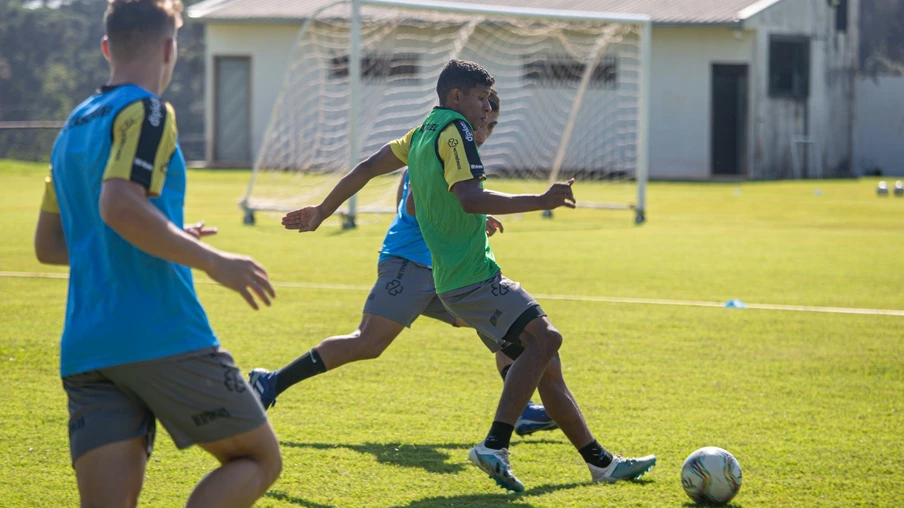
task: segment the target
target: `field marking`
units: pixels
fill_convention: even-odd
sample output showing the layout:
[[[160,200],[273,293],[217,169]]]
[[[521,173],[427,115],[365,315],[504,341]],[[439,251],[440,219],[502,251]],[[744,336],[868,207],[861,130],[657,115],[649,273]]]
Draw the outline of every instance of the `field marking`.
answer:
[[[650,305],[663,305],[720,308],[724,307],[724,303],[711,301],[678,300],[570,295],[534,294],[537,299],[589,302]],[[810,306],[746,303],[747,309],[804,312],[867,315],[880,315],[904,317],[904,310]],[[273,287],[286,288],[348,291],[369,291],[373,286],[291,282],[272,282]],[[0,271],[0,278],[21,278],[68,279],[68,273],[16,272]],[[204,279],[196,280],[197,284],[216,285],[215,281]]]

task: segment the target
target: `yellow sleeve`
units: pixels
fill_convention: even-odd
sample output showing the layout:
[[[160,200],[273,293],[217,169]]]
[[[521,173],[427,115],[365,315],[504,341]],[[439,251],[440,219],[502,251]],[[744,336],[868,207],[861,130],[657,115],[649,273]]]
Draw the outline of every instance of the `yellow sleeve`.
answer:
[[[103,179],[119,178],[138,183],[147,189],[148,196],[153,197],[159,196],[162,190],[168,165],[176,147],[177,131],[174,111],[171,105],[161,101],[154,96],[132,103],[118,112],[113,125],[113,142],[105,170]]]
[[[60,214],[59,208],[55,191],[53,184],[52,176],[47,176],[45,179],[45,187],[41,207],[41,211],[56,214]]]
[[[410,148],[412,137],[414,133],[418,128],[416,127],[408,132],[404,137],[394,140],[389,143],[391,149],[394,155],[401,161],[406,164],[408,163],[408,155]]]
[[[469,124],[462,120],[456,120],[446,127],[440,134],[438,142],[438,153],[444,167],[444,174],[449,190],[456,183],[476,178],[485,181],[485,170],[479,156],[478,150]]]

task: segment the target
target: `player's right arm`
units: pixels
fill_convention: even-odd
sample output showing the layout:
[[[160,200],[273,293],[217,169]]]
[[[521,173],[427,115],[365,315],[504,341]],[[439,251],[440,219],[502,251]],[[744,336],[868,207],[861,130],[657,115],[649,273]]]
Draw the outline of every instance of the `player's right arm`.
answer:
[[[173,109],[167,103],[162,118],[156,115],[149,117],[146,110],[150,99],[133,103],[119,112],[114,122],[111,153],[105,169],[99,206],[101,218],[114,231],[137,248],[158,258],[205,271],[216,281],[240,293],[252,308],[259,308],[251,292],[268,305],[275,294],[264,268],[249,257],[223,252],[201,242],[168,219],[148,198],[159,195],[163,188],[166,168],[175,150],[176,142],[176,127]]]
[[[386,144],[378,151],[360,163],[341,179],[320,205],[305,207],[291,211],[283,217],[282,223],[286,229],[303,232],[316,230],[323,221],[330,216],[347,200],[357,193],[373,178],[399,169],[407,165],[407,158],[412,136],[416,129],[412,129],[403,137]]]
[[[37,259],[43,264],[60,265],[69,265],[67,242],[64,235],[60,213],[51,175],[45,178],[45,189],[34,239],[34,246]]]

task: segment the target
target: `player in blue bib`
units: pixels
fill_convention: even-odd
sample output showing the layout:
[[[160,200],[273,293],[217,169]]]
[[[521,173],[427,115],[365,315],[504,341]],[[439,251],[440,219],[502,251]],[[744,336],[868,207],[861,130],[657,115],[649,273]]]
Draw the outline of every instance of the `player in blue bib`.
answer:
[[[251,373],[250,382],[260,396],[265,408],[273,405],[278,395],[300,381],[355,361],[377,358],[405,328],[410,326],[419,316],[424,315],[457,326],[468,326],[448,312],[437,296],[432,270],[432,256],[424,240],[415,216],[406,211],[405,203],[410,193],[407,169],[401,179],[397,200],[397,211],[384,239],[378,263],[378,277],[364,305],[362,320],[356,331],[348,335],[326,338],[312,349],[279,370],[271,372],[264,369],[254,369]],[[558,428],[541,405],[529,402],[515,426],[519,435]],[[397,169],[406,163],[413,130],[401,138],[390,142],[381,151],[383,157]],[[491,134],[496,125],[499,113],[499,96],[493,91],[490,100],[492,111],[488,120],[475,134],[478,144],[482,144]],[[333,193],[318,207],[306,207],[308,211],[322,210],[316,212],[314,229],[346,199]],[[504,380],[512,361],[500,352],[496,357],[497,368]],[[487,231],[491,236],[502,224],[489,217]],[[354,169],[350,175],[357,175],[366,162]]]
[[[282,467],[278,442],[263,409],[228,352],[222,350],[194,290],[191,267],[206,271],[213,279],[240,293],[253,308],[258,307],[255,297],[269,305],[274,293],[264,269],[251,258],[219,251],[200,242],[200,238],[216,232],[201,225],[183,226],[187,166],[178,143],[175,110],[159,97],[170,82],[176,58],[176,31],[181,25],[181,0],[109,0],[102,49],[111,66],[111,81],[73,110],[55,143],[35,237],[35,251],[40,262],[70,266],[67,308],[61,342],[60,371],[68,400],[70,453],[83,506],[134,506],[138,500],[159,419],[180,449],[196,443],[222,463],[198,484],[186,506],[251,506],[276,479]]]

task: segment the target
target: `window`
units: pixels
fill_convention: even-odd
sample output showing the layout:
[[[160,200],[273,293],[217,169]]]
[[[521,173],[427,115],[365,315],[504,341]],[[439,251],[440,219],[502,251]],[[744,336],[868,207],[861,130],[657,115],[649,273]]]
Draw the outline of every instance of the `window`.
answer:
[[[835,7],[835,23],[836,31],[840,32],[844,32],[847,30],[848,22],[848,0],[837,0],[837,4]]]
[[[413,53],[401,53],[392,55],[378,54],[368,54],[361,57],[361,71],[362,79],[366,81],[385,81],[391,78],[395,83],[399,80],[416,80],[420,71],[419,67],[420,55]],[[341,55],[333,58],[331,62],[330,79],[346,79],[349,75],[349,55]]]
[[[549,55],[532,55],[524,57],[522,61],[523,77],[528,86],[551,88],[560,87],[564,84],[576,84],[580,82],[585,71],[586,63],[568,57]],[[590,86],[597,88],[617,88],[617,58],[613,55],[607,55],[600,58],[590,78]]]
[[[773,36],[770,41],[769,52],[769,94],[773,97],[798,98],[805,98],[809,96],[810,51],[810,42],[808,38],[802,37],[791,37]]]

